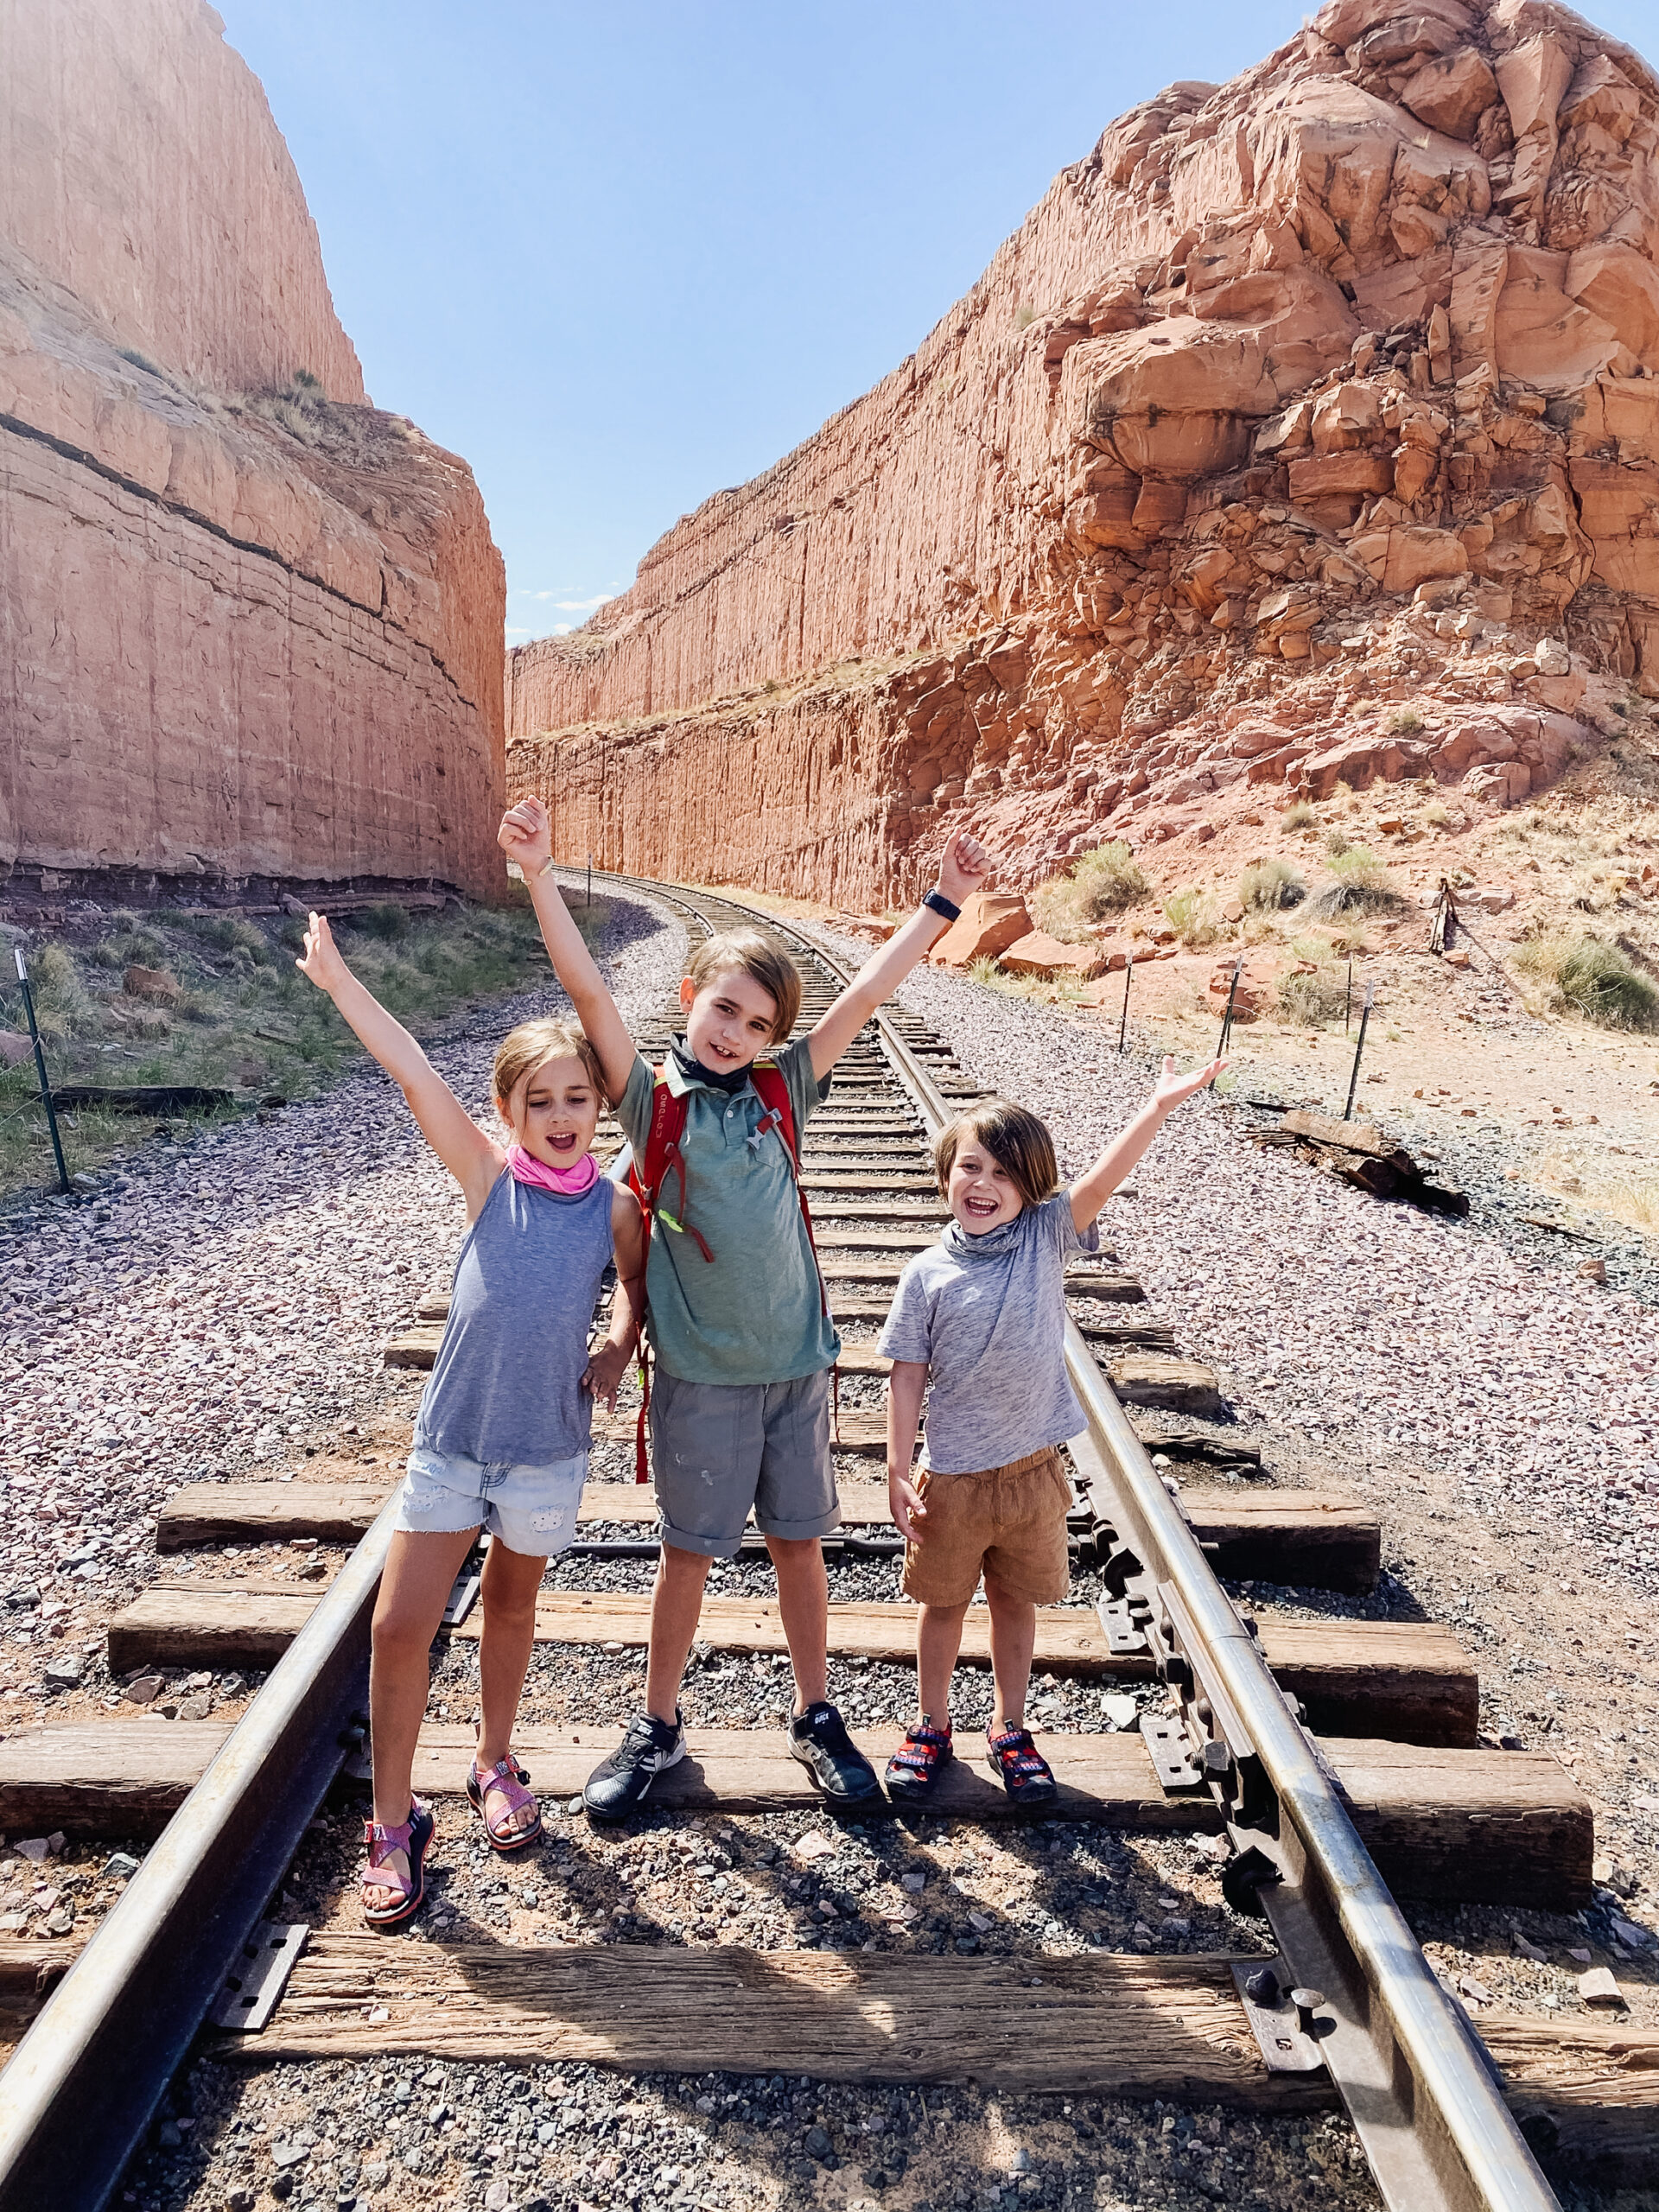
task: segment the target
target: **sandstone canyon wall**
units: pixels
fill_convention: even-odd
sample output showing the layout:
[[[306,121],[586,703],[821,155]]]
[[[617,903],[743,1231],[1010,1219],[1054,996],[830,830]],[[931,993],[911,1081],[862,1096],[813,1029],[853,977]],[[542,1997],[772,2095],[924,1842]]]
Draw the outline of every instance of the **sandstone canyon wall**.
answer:
[[[493,836],[502,791],[504,573],[471,473],[404,420],[368,404],[355,352],[334,315],[314,224],[262,91],[203,0],[0,0],[0,878],[55,887],[111,882],[133,893],[181,878],[266,879],[293,883],[437,881],[492,896],[503,881]]]
[[[1594,729],[1573,720],[1630,686],[1659,696],[1659,82],[1639,58],[1546,0],[1335,0],[1287,46],[1226,86],[1184,82],[1128,112],[1051,192],[911,359],[760,479],[711,499],[651,550],[632,588],[572,636],[517,649],[508,660],[509,787],[548,797],[563,856],[876,905],[914,892],[948,830],[965,822],[994,838],[1026,882],[1105,835],[1173,835],[1238,783],[1282,793],[1406,774],[1459,779],[1495,805],[1542,785]]]

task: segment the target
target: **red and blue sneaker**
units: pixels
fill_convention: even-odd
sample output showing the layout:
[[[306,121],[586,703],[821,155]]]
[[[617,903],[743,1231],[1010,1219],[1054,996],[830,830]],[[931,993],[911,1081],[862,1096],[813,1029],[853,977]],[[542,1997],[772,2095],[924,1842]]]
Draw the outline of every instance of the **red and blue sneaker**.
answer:
[[[899,1802],[924,1800],[931,1793],[938,1773],[952,1757],[951,1728],[948,1720],[942,1728],[935,1726],[925,1714],[908,1732],[903,1743],[887,1763],[885,1778],[889,1798]]]
[[[1052,1805],[1058,1797],[1058,1785],[1046,1760],[1036,1750],[1030,1733],[1024,1727],[1008,1727],[995,1734],[988,1730],[988,1764],[1001,1781],[1010,1801],[1022,1808],[1040,1810]]]

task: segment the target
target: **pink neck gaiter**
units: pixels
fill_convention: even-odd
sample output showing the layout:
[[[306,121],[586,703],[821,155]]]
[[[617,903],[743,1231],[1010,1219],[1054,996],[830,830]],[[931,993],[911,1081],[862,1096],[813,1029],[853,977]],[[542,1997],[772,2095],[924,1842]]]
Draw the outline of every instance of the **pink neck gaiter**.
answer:
[[[569,1169],[558,1169],[537,1158],[516,1142],[507,1147],[506,1163],[514,1179],[523,1185],[563,1195],[579,1195],[590,1189],[598,1179],[598,1166],[591,1152],[585,1154],[575,1166]]]

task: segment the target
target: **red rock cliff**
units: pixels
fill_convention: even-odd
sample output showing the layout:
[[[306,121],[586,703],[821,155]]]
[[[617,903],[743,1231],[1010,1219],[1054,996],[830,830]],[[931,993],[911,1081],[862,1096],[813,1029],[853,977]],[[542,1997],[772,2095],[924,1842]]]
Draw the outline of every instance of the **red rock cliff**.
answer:
[[[493,840],[502,784],[504,575],[471,473],[405,422],[367,405],[356,354],[334,315],[315,230],[291,162],[258,86],[200,0],[0,0],[0,872],[166,877],[207,874],[311,880],[433,879],[491,894],[503,880]]]
[[[1028,880],[1103,834],[1155,834],[1234,781],[1307,782],[1304,762],[1344,747],[1343,774],[1475,774],[1509,762],[1508,796],[1557,772],[1568,740],[1549,720],[1629,681],[1659,696],[1659,87],[1642,60],[1547,0],[1333,0],[1303,34],[1230,85],[1179,84],[1120,119],[1051,192],[911,359],[760,479],[710,499],[651,550],[632,589],[574,636],[518,649],[508,660],[509,784],[550,798],[563,855],[874,904],[912,891],[948,828],[965,820],[995,836]],[[1410,700],[1426,728],[1403,753],[1378,736],[1386,702]]]

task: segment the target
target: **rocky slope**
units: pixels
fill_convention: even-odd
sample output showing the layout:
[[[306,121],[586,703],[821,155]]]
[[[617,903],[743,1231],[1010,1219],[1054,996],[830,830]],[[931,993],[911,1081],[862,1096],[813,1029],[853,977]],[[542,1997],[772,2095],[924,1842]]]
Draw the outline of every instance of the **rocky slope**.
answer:
[[[1546,0],[1335,0],[1287,46],[1226,86],[1181,83],[1122,117],[1051,192],[911,359],[760,479],[710,499],[651,550],[632,589],[574,636],[518,649],[508,659],[509,784],[550,798],[563,855],[878,906],[914,890],[949,828],[971,821],[1030,882],[1107,834],[1150,840],[1249,801],[1403,776],[1466,783],[1471,802],[1499,807],[1541,787],[1598,740],[1602,714],[1659,696],[1659,86],[1642,60]]]
[[[44,10],[0,3],[0,880],[24,891],[113,887],[133,896],[183,877],[308,883],[434,880],[487,893],[500,884],[493,836],[501,792],[504,574],[471,473],[406,422],[368,405],[355,353],[334,315],[311,216],[260,87],[200,0],[69,0]]]

